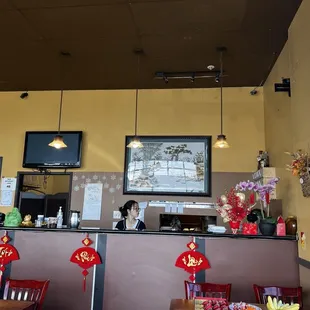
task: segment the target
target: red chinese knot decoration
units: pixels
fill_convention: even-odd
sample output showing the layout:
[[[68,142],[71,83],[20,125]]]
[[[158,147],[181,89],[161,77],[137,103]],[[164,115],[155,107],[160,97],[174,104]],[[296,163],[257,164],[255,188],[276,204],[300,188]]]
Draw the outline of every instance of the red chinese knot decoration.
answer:
[[[87,234],[86,238],[82,240],[82,242],[85,247],[82,247],[76,250],[72,255],[70,259],[71,262],[76,264],[81,268],[83,269],[82,273],[84,277],[83,282],[83,290],[85,293],[86,289],[86,276],[90,273],[86,270],[96,265],[101,264],[101,260],[99,255],[96,250],[90,247],[89,246],[93,243],[92,241]]]
[[[3,243],[4,244],[0,244],[0,273],[1,271],[0,278],[0,287],[1,285],[3,274],[5,270],[5,265],[6,265],[15,260],[19,260],[19,254],[17,250],[13,245],[7,244],[11,239],[8,235],[6,231],[5,232],[5,233],[1,240]]]
[[[200,271],[202,270],[209,269],[210,265],[207,259],[202,253],[194,251],[198,248],[198,246],[193,240],[186,245],[189,249],[189,250],[182,253],[177,259],[175,265],[177,267],[183,269],[187,272],[191,274],[189,278],[191,282],[195,282],[195,274]]]

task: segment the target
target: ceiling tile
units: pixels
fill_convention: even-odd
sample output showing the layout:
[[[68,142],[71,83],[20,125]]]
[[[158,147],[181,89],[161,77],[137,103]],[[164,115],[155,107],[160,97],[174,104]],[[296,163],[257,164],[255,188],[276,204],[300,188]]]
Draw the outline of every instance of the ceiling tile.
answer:
[[[105,5],[110,4],[125,3],[129,2],[126,0],[11,0],[12,3],[16,8],[21,9],[53,8],[62,7],[71,7],[86,6]]]
[[[187,1],[182,1],[131,3],[135,21],[142,35],[154,34],[161,35],[169,33],[177,34],[200,33],[206,33],[214,31],[233,31],[240,28],[246,9],[246,0],[232,1],[225,0],[207,1],[197,0]]]
[[[135,35],[135,28],[127,5],[120,5],[92,7],[58,8],[27,10],[22,12],[33,26],[40,30],[44,37],[48,39],[63,39],[115,37],[123,37]]]
[[[0,34],[1,40],[23,40],[23,41],[31,39],[40,39],[40,35],[36,32],[22,15],[20,12],[13,10],[0,10]]]
[[[12,9],[14,8],[9,0],[1,0],[0,3],[0,10],[7,9]]]

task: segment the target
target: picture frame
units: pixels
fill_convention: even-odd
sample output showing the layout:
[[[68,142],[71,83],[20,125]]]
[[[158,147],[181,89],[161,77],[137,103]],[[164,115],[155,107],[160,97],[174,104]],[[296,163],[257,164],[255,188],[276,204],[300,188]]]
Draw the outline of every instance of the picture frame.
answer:
[[[134,137],[132,136],[126,136],[125,143],[125,159],[123,185],[123,194],[143,195],[182,196],[200,196],[211,197],[211,178],[212,174],[211,167],[211,160],[212,136],[139,136],[140,140],[143,144],[143,148],[128,148],[127,146]]]

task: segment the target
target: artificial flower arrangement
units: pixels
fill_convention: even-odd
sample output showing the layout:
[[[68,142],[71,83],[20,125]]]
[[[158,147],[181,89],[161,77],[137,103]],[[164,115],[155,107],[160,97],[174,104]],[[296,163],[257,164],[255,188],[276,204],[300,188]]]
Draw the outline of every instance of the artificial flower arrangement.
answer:
[[[310,197],[310,186],[309,165],[309,157],[308,153],[303,153],[302,150],[298,150],[296,153],[284,152],[292,157],[293,157],[291,164],[287,165],[286,164],[286,169],[290,171],[291,171],[292,175],[295,176],[299,177],[300,183],[301,183],[302,191],[304,197]]]
[[[222,195],[221,197],[217,199],[216,210],[220,215],[225,223],[229,222],[231,228],[234,234],[238,231],[241,221],[250,213],[252,208],[255,206],[255,198],[253,193],[251,194],[249,199],[245,200],[245,194],[237,192],[235,188],[232,188],[226,195]]]
[[[248,191],[252,192],[251,195],[256,192],[257,196],[259,202],[260,200],[261,214],[263,219],[265,219],[265,214],[264,209],[266,209],[266,214],[267,218],[270,218],[270,198],[271,194],[275,191],[276,186],[280,179],[278,178],[271,178],[266,184],[262,185],[249,181],[245,182],[245,181],[241,182],[236,185],[235,190],[243,192]]]
[[[300,176],[308,172],[308,168],[307,170],[308,164],[308,155],[307,153],[303,153],[302,150],[298,150],[298,151],[294,153],[286,152],[284,153],[291,156],[292,157],[293,157],[291,164],[287,164],[286,167],[287,170],[291,171],[293,176]]]
[[[254,207],[258,201],[260,201],[262,218],[267,219],[271,222],[275,224],[275,220],[270,217],[270,197],[271,193],[275,190],[276,185],[279,181],[279,178],[273,178],[266,184],[262,185],[249,181],[244,181],[239,183],[226,194],[217,199],[216,210],[223,219],[224,223],[229,223],[233,233],[237,233],[241,223],[251,212]],[[249,199],[246,199],[244,192],[249,190],[250,194]],[[267,211],[267,217],[265,217],[264,209],[268,210]],[[256,200],[256,195],[257,196],[257,202]]]

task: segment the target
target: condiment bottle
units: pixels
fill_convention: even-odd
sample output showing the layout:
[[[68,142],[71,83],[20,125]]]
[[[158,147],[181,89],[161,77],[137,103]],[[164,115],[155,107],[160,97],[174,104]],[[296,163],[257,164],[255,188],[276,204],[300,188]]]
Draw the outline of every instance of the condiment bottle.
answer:
[[[60,205],[59,210],[57,214],[57,228],[62,228],[63,220],[63,215],[62,208]]]

